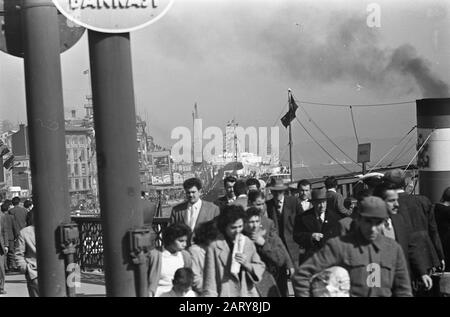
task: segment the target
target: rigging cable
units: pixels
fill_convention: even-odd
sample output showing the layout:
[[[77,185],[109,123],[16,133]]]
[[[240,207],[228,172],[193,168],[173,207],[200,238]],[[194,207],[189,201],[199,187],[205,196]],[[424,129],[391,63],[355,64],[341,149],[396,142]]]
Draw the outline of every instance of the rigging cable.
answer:
[[[372,166],[368,172],[368,173],[372,172],[394,149],[400,144],[404,141],[403,140],[418,126],[413,126],[407,133],[407,134],[403,136],[400,140],[400,141],[395,144],[394,145],[373,167]],[[393,163],[389,164],[392,165],[392,164]]]
[[[315,140],[315,139],[305,127],[297,117],[296,118],[296,119],[305,131],[318,146],[334,161],[348,172],[352,173],[354,172],[350,170],[343,165],[332,156],[319,142]]]
[[[326,137],[328,141],[334,145],[342,154],[348,158],[355,164],[359,166],[360,166],[357,162],[348,155],[324,132],[315,122],[311,117],[303,106],[302,107],[300,102],[300,108],[301,108],[308,118],[309,121]]]
[[[355,122],[353,112],[352,106],[349,106],[351,115],[352,122],[355,135],[357,143],[358,147],[360,143],[358,138]]]
[[[414,142],[410,146],[411,141],[414,141],[415,137],[413,134],[403,146],[399,153],[396,155],[390,164],[387,165],[390,166],[392,165],[405,155],[405,154],[409,152],[409,150],[413,148],[415,146]],[[408,148],[406,147],[409,146]],[[405,150],[406,148],[406,152]]]
[[[415,154],[404,170],[403,172],[405,172],[409,167],[413,161],[420,152],[425,145],[428,141],[429,139],[433,134],[435,130],[434,128],[429,135],[423,143],[419,149]]]

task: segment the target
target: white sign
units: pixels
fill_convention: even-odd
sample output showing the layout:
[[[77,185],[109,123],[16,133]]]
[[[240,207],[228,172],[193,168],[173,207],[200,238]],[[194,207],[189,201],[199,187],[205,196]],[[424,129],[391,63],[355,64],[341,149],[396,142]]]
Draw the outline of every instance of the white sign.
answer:
[[[358,149],[357,162],[359,163],[363,163],[370,162],[371,143],[366,143],[364,144],[360,144],[358,145]]]
[[[130,32],[144,27],[158,20],[169,10],[172,5],[174,0],[52,0],[59,11],[68,19],[84,27],[94,31],[106,33],[121,33]]]

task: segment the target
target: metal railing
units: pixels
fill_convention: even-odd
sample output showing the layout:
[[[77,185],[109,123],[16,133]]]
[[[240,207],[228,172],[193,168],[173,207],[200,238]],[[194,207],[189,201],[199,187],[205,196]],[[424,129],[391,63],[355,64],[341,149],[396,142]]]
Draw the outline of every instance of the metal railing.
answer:
[[[103,270],[103,250],[104,252],[103,244],[102,225],[100,217],[72,217],[73,222],[77,223],[80,236],[80,243],[76,250],[75,261],[79,264],[82,271],[93,270]],[[154,217],[152,225],[152,247],[158,248],[162,246],[162,231],[170,223],[170,218],[158,217]]]

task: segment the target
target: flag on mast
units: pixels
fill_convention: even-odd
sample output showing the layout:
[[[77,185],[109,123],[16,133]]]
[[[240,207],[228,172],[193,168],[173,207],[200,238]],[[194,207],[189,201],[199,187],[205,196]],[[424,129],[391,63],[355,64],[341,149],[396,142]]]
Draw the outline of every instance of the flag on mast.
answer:
[[[298,106],[293,97],[292,93],[290,93],[289,102],[289,109],[287,113],[281,118],[281,121],[284,127],[286,128],[290,125],[291,121],[295,119],[296,117],[295,113],[298,108]]]

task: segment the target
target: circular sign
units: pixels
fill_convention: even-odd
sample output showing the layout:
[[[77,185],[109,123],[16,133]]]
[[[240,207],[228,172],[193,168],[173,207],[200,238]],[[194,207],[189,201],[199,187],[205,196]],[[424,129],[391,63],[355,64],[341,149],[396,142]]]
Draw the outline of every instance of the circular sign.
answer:
[[[4,51],[4,52],[17,57],[23,57],[22,33],[22,29],[20,7],[17,6],[17,0],[0,0],[0,50]],[[74,23],[61,14],[58,14],[58,21],[60,33],[60,53],[64,52],[74,45],[81,37],[86,29]]]
[[[106,33],[123,33],[133,31],[144,27],[158,20],[169,10],[172,5],[174,0],[52,0],[60,12],[64,14],[67,18],[80,25],[91,30]]]

